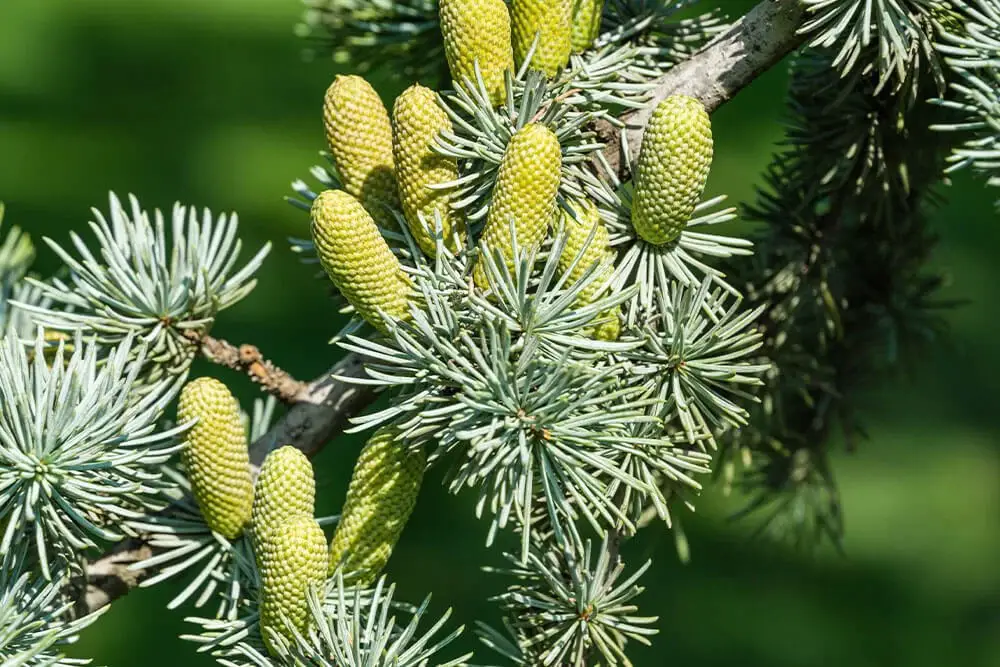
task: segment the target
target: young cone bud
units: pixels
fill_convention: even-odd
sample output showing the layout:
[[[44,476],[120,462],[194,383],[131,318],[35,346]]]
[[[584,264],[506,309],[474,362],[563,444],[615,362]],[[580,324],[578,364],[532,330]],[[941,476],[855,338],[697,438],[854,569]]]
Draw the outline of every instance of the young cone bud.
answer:
[[[453,250],[457,249],[452,242],[455,227],[461,224],[461,215],[450,207],[451,193],[429,187],[458,179],[457,161],[432,151],[434,138],[442,132],[452,130],[451,120],[438,103],[435,92],[416,83],[402,93],[395,102],[393,110],[393,148],[401,203],[411,233],[422,250],[432,258],[436,253],[435,230],[435,211],[440,215],[444,243]]]
[[[440,21],[446,56],[452,77],[457,85],[463,85],[465,77],[475,85],[476,79],[474,64],[478,61],[479,68],[492,104],[497,107],[505,100],[504,72],[514,69],[509,12],[504,0],[440,0]]]
[[[426,457],[422,450],[409,449],[395,440],[395,430],[383,427],[371,437],[362,451],[354,468],[341,518],[330,546],[329,563],[330,574],[342,564],[344,574],[350,581],[364,585],[374,581],[387,562],[416,503],[426,464]]]
[[[398,208],[398,199],[392,145],[392,129],[388,113],[376,91],[365,79],[354,75],[338,75],[326,92],[323,112],[326,135],[336,169],[343,183],[344,190],[358,199],[364,207],[381,226],[391,229],[395,228],[395,220],[387,207]]]
[[[181,393],[178,406],[178,423],[198,420],[188,433],[186,444],[181,453],[181,459],[191,483],[194,497],[209,528],[232,540],[239,536],[251,517],[253,491],[247,442],[238,403],[223,383],[213,378],[203,377],[187,383]]]
[[[271,652],[275,653],[266,630],[269,628],[292,640],[293,635],[286,626],[284,619],[300,632],[306,632],[309,617],[307,595],[310,586],[323,584],[326,576],[326,540],[322,530],[314,518],[308,515],[298,515],[285,520],[273,531],[256,556],[261,583],[260,604],[260,623],[265,642]]]
[[[548,227],[556,212],[556,199],[561,178],[562,157],[559,142],[555,134],[544,125],[529,124],[517,132],[511,139],[501,161],[489,211],[481,239],[491,253],[500,249],[508,262],[508,269],[514,267],[510,223],[513,219],[519,248],[530,248],[538,245],[544,240]],[[474,271],[475,284],[481,289],[489,287],[481,261]]]
[[[572,51],[577,54],[584,51],[592,46],[600,32],[601,21],[604,4],[604,0],[571,0],[573,4],[572,25]]]
[[[530,67],[553,77],[568,64],[572,45],[572,0],[513,0],[511,11],[513,34],[513,49],[516,62],[522,65],[538,34],[538,43],[531,60]]]
[[[410,290],[409,283],[398,260],[379,231],[374,221],[358,200],[343,191],[329,190],[323,192],[314,200],[312,208],[312,234],[321,264],[332,281],[361,317],[380,330],[384,330],[384,322],[378,313],[378,309],[397,319],[408,318],[407,301]]]
[[[252,512],[252,532],[255,544],[255,549],[259,550],[276,528],[289,518],[301,515],[312,517],[314,513],[315,493],[315,481],[313,468],[307,457],[299,450],[292,446],[284,446],[269,453],[262,466],[256,482]]]
[[[584,277],[590,267],[614,257],[614,251],[610,248],[608,230],[601,220],[596,206],[591,201],[577,201],[570,204],[576,215],[576,219],[568,213],[563,216],[566,239],[566,243],[559,259],[559,267],[562,272],[568,272],[569,286]],[[601,313],[600,318],[607,320],[597,324],[589,334],[600,340],[614,341],[618,339],[620,332],[620,326],[617,309]],[[592,280],[579,296],[579,305],[585,305],[596,299],[599,290],[607,281],[614,269],[612,265],[608,265],[606,269],[599,271],[598,275],[591,276]],[[587,245],[588,238],[595,228],[594,234]],[[573,262],[582,253],[574,267]]]
[[[703,193],[713,157],[713,142],[710,118],[700,101],[689,96],[673,95],[660,103],[653,113],[643,138],[635,178],[635,189],[632,212],[632,223],[639,236],[650,244],[659,245],[670,243],[679,237]]]

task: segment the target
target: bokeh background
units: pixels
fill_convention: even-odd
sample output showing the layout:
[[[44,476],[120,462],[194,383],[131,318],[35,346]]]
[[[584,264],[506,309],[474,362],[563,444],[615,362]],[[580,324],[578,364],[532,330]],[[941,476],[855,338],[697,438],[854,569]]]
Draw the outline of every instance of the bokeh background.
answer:
[[[950,314],[951,334],[919,365],[866,399],[871,441],[856,453],[836,456],[847,521],[846,557],[827,550],[807,555],[749,539],[751,525],[726,521],[734,503],[709,489],[696,516],[685,518],[694,561],[680,565],[667,532],[654,527],[627,549],[633,564],[654,558],[640,611],[661,618],[653,647],[633,650],[637,665],[744,666],[998,666],[1000,659],[1000,349],[997,343],[1000,221],[990,201],[999,195],[963,173],[946,192],[949,201],[933,218],[942,240],[934,261],[952,277],[944,296],[970,301]],[[320,114],[322,93],[337,69],[328,61],[305,63],[292,29],[302,11],[296,0],[1,0],[0,5],[0,198],[8,204],[8,222],[27,228],[34,236],[66,240],[69,229],[84,230],[91,205],[106,211],[108,190],[136,194],[147,207],[169,208],[176,201],[239,213],[247,249],[271,240],[275,246],[252,296],[222,316],[215,331],[233,341],[256,343],[279,364],[302,378],[316,376],[340,354],[325,342],[340,325],[322,285],[287,249],[286,236],[306,234],[307,217],[281,201],[291,179],[305,176],[323,143]],[[389,568],[403,596],[413,601],[432,591],[437,612],[452,606],[457,623],[496,619],[488,598],[505,582],[478,569],[501,561],[483,546],[486,525],[474,518],[469,496],[450,498],[432,476]],[[176,636],[188,630],[181,613],[164,609],[176,587],[168,584],[123,598],[71,651],[109,667],[213,664]],[[781,134],[780,118],[785,72],[780,68],[767,74],[715,116],[717,156],[710,189],[747,202]],[[317,458],[320,511],[334,514],[340,506],[360,440],[341,436]],[[245,401],[256,391],[243,379],[215,368],[199,367],[228,381]],[[37,267],[44,274],[55,268],[54,256],[43,247]],[[752,3],[744,0],[717,0],[734,14]],[[382,83],[379,88],[390,103],[399,88]],[[468,631],[461,648],[478,646]]]

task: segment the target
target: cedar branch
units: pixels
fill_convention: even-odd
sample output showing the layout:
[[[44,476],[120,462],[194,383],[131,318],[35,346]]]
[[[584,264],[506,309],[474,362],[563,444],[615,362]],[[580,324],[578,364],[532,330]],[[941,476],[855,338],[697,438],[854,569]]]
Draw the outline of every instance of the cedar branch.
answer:
[[[622,118],[625,123],[624,135],[610,124],[598,128],[600,138],[606,143],[605,155],[612,168],[626,174],[628,160],[622,160],[621,146],[627,146],[628,156],[637,156],[645,128],[656,105],[673,94],[685,94],[698,98],[711,113],[805,41],[799,31],[805,19],[805,10],[798,0],[763,0],[744,17],[686,61],[671,69],[661,78],[649,105]],[[363,361],[354,354],[349,354],[323,375],[307,384],[300,383],[289,402],[291,407],[281,420],[251,447],[251,463],[256,469],[273,447],[291,443],[312,457],[344,427],[351,415],[357,414],[374,399],[375,393],[370,386],[347,384],[332,377],[364,377]],[[132,540],[117,546],[87,565],[87,592],[80,605],[83,609],[95,611],[123,595],[140,582],[149,573],[128,571],[120,564],[140,561],[150,549],[142,540]]]
[[[218,339],[192,330],[185,333],[185,337],[200,348],[201,355],[211,362],[245,374],[255,383],[260,385],[263,390],[287,404],[296,403],[296,397],[308,390],[308,385],[296,379],[264,357],[256,346],[248,344],[237,346],[223,339]]]

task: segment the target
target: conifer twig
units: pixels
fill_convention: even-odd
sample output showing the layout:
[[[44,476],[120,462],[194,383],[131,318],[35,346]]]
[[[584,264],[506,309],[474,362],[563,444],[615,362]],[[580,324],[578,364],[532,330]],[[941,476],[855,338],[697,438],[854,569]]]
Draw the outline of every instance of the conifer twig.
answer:
[[[153,557],[153,548],[143,540],[138,538],[130,538],[115,545],[109,551],[87,564],[85,582],[81,582],[80,593],[77,597],[74,612],[78,618],[106,606],[116,599],[126,594],[152,573],[147,571],[135,571],[128,569],[131,564]]]
[[[346,383],[334,377],[366,378],[362,356],[351,353],[347,355],[320,377],[308,383],[302,383],[302,388],[293,399],[291,408],[280,420],[250,447],[250,460],[255,472],[272,449],[289,444],[294,445],[310,457],[318,453],[329,440],[342,431],[350,417],[357,414],[375,399],[375,386]]]
[[[308,384],[296,379],[264,357],[256,346],[248,344],[237,346],[223,339],[215,338],[209,335],[202,335],[192,329],[184,334],[194,344],[199,345],[202,356],[211,362],[246,374],[265,391],[287,404],[296,403],[296,397],[308,391]]]
[[[648,107],[625,116],[625,139],[632,155],[637,155],[646,123],[658,102],[673,94],[681,93],[697,97],[710,112],[719,107],[802,43],[803,37],[797,33],[805,20],[805,11],[798,0],[763,0],[741,20],[685,62],[670,70],[661,78]],[[361,357],[350,353],[322,376],[308,383],[298,383],[287,412],[266,434],[251,445],[251,464],[256,469],[270,450],[278,446],[292,444],[310,456],[314,455],[376,396],[371,386],[347,384],[333,377],[365,377]],[[131,540],[116,546],[87,565],[87,594],[80,607],[93,611],[108,604],[139,583],[146,573],[116,568],[115,563],[139,562],[150,547],[140,540]],[[609,124],[599,132],[607,145],[605,156],[614,169],[621,170],[621,132]]]

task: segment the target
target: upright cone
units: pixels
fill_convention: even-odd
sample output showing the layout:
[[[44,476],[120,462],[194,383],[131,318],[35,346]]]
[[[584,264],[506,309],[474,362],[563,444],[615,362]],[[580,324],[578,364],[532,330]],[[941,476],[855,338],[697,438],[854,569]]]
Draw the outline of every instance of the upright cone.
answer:
[[[381,331],[385,330],[385,323],[378,313],[379,308],[389,316],[399,319],[408,317],[407,304],[410,286],[399,262],[380,233],[374,221],[358,200],[343,191],[326,190],[314,200],[312,208],[312,236],[322,265],[331,280],[361,317]]]
[[[329,563],[330,574],[342,564],[345,577],[350,581],[361,584],[372,583],[386,564],[416,503],[427,459],[421,450],[412,450],[396,441],[394,429],[382,428],[372,436],[362,451],[353,472],[341,518],[330,546]]]
[[[383,227],[394,230],[396,222],[388,208],[399,207],[392,144],[392,129],[388,113],[376,91],[364,78],[353,75],[338,75],[326,92],[323,113],[326,136],[336,169],[343,183],[344,190],[358,199],[371,216]]]
[[[515,61],[520,66],[525,60],[538,34],[538,43],[531,60],[530,67],[552,77],[562,70],[568,64],[572,45],[572,0],[513,0],[511,11],[513,34],[513,46]]]
[[[567,213],[563,216],[566,243],[559,258],[559,267],[561,271],[568,274],[569,286],[583,278],[591,266],[614,258],[614,252],[610,246],[608,230],[601,220],[596,206],[591,201],[576,201],[570,204],[576,216]],[[600,314],[601,321],[588,333],[598,339],[612,341],[617,340],[620,334],[620,325],[617,308]],[[609,264],[606,269],[600,270],[600,274],[592,276],[592,282],[581,292],[578,302],[581,306],[594,301],[600,288],[604,286],[615,268]],[[593,238],[589,237],[593,230]],[[579,260],[573,264],[579,255]]]
[[[436,212],[441,220],[444,245],[456,250],[453,240],[454,230],[461,225],[461,214],[450,207],[451,192],[431,189],[436,185],[453,181],[459,177],[456,160],[435,152],[432,148],[434,140],[440,133],[453,130],[451,120],[438,103],[436,94],[428,88],[415,84],[402,93],[395,102],[393,110],[393,146],[401,204],[411,233],[422,250],[431,257],[436,256],[435,228]]]
[[[293,635],[285,625],[284,618],[300,633],[307,630],[309,616],[307,594],[310,586],[321,586],[325,580],[327,564],[326,541],[323,531],[312,516],[300,515],[286,520],[276,528],[258,551],[256,556],[261,583],[260,606],[260,626],[267,648],[274,654],[275,650],[266,631],[270,629],[292,640]]]
[[[440,21],[446,56],[452,77],[459,86],[466,78],[475,84],[476,78],[474,66],[477,61],[492,104],[497,107],[505,100],[504,71],[515,69],[511,40],[511,25],[509,12],[503,0],[440,0]]]
[[[255,485],[252,513],[252,532],[254,537],[255,549],[259,549],[273,531],[283,522],[292,517],[303,515],[310,517],[314,516],[315,492],[316,488],[313,467],[304,453],[292,446],[284,446],[269,453],[262,466]]]
[[[501,162],[486,223],[481,238],[491,253],[499,249],[507,260],[509,269],[513,269],[513,251],[510,224],[513,220],[519,248],[537,247],[543,240],[556,211],[562,164],[561,147],[555,134],[544,125],[528,124],[511,138]],[[475,284],[482,290],[489,288],[481,259],[474,271]]]
[[[213,378],[203,377],[187,383],[181,393],[178,406],[178,423],[184,423],[197,419],[197,423],[188,431],[186,443],[181,452],[181,459],[191,483],[193,494],[208,527],[229,539],[234,539],[240,535],[251,517],[253,491],[247,441],[238,403],[223,383]]]
[[[600,33],[601,21],[604,4],[604,0],[571,0],[573,5],[572,16],[572,51],[577,54],[584,51],[592,46]]]
[[[700,101],[689,96],[673,95],[660,103],[653,113],[642,141],[636,174],[632,213],[632,223],[638,235],[644,240],[655,245],[663,245],[674,241],[680,236],[704,191],[713,156],[713,143],[710,117]]]

